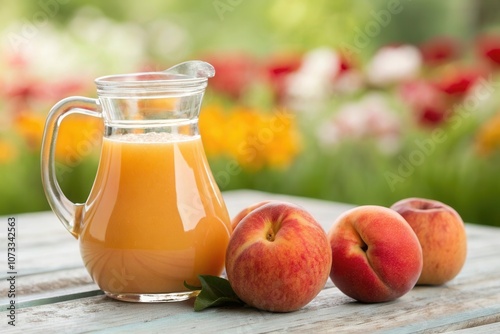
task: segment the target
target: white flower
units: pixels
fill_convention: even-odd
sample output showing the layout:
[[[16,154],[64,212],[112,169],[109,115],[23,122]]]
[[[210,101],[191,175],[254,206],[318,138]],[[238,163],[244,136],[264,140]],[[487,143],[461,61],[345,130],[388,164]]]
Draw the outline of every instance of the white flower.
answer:
[[[26,72],[35,77],[50,81],[58,81],[77,76],[91,83],[96,76],[135,71],[143,67],[148,55],[148,33],[141,24],[130,22],[119,22],[108,18],[95,8],[89,7],[84,7],[77,12],[65,29],[60,29],[50,22],[37,25],[33,22],[23,21],[15,22],[2,34],[6,36],[7,43],[0,44],[0,54],[19,57],[25,60],[27,64]],[[31,28],[30,34],[26,35],[27,28]],[[157,39],[151,42],[158,43]]]
[[[324,101],[328,97],[331,92],[332,86],[332,80],[338,72],[340,67],[340,56],[334,51],[327,48],[320,48],[307,53],[304,57],[300,68],[295,72],[289,75],[286,82],[286,90],[289,104],[299,110]]]
[[[416,77],[420,71],[422,64],[422,57],[420,52],[416,47],[407,45],[396,47],[383,47],[376,53],[369,63],[366,70],[367,72],[368,81],[373,84],[379,86],[383,86],[396,83]]]
[[[78,46],[83,52],[81,58],[85,59],[88,68],[100,75],[121,73],[133,71],[143,65],[147,55],[147,35],[142,26],[136,23],[130,22],[119,22],[111,19],[105,16],[99,10],[92,7],[82,7],[71,21],[69,25],[69,32],[72,36],[75,43],[79,42]]]
[[[320,142],[325,145],[331,146],[340,144],[344,140],[348,139],[359,140],[371,139],[375,140],[380,150],[386,153],[391,153],[396,151],[399,147],[399,141],[401,124],[399,119],[393,111],[388,105],[384,97],[379,94],[374,93],[366,96],[361,101],[347,103],[340,107],[330,120],[323,124],[319,129],[317,136]]]
[[[365,85],[366,80],[363,74],[359,70],[355,69],[351,69],[343,73],[336,78],[333,84],[333,88],[334,92],[337,92],[344,95],[349,94],[353,94],[361,90]]]

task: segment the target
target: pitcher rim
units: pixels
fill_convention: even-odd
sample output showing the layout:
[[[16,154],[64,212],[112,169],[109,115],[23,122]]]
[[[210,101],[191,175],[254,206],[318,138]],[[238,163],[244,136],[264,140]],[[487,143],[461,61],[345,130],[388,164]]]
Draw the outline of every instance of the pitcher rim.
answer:
[[[208,78],[204,77],[194,77],[181,74],[176,74],[161,72],[134,72],[136,73],[116,74],[102,76],[95,79],[98,95],[103,96],[117,95],[137,94],[141,95],[145,94],[174,92],[181,93],[193,93],[206,90]]]
[[[155,83],[162,82],[172,84],[176,84],[186,82],[192,83],[197,82],[201,83],[206,81],[209,79],[205,77],[194,77],[181,74],[174,74],[162,72],[136,72],[121,74],[114,74],[101,76],[95,79],[95,82],[99,84],[108,84],[131,83],[144,83],[148,82]],[[158,77],[158,79],[146,80],[134,80],[133,77],[141,77],[143,76],[153,76]],[[132,78],[129,80],[122,80],[127,78]],[[118,80],[111,80],[116,79]]]

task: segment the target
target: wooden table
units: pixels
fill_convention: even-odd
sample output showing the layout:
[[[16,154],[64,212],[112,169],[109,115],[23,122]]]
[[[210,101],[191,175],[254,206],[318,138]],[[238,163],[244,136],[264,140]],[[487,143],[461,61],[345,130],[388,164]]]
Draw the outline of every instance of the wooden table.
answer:
[[[142,304],[121,302],[106,298],[91,280],[82,263],[77,242],[63,227],[51,212],[16,215],[16,264],[15,287],[16,297],[15,327],[8,325],[10,299],[7,294],[10,287],[7,263],[7,242],[6,237],[8,217],[0,217],[2,224],[1,243],[0,322],[0,331],[11,333],[63,333],[94,332],[117,333],[157,332],[168,333],[267,333],[271,332],[336,333],[348,332],[357,333],[411,333],[416,332],[429,333],[456,330],[460,333],[500,333],[500,229],[485,226],[467,225],[469,247],[467,261],[461,273],[448,284],[438,287],[417,287],[399,299],[389,303],[369,304],[359,303],[342,294],[330,281],[315,299],[300,311],[283,314],[269,313],[250,308],[218,308],[197,312],[193,312],[193,300],[176,303]],[[233,191],[223,193],[231,215],[248,205],[265,199],[282,199],[301,205],[314,215],[327,231],[339,213],[351,208],[344,204],[250,191]]]

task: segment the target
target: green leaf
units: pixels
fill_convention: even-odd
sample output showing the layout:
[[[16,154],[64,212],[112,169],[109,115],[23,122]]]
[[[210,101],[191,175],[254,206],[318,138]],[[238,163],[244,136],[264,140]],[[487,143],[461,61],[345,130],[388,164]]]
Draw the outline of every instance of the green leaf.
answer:
[[[200,287],[191,285],[189,284],[185,281],[184,282],[184,286],[188,289],[194,291],[203,289],[202,288],[200,285]]]
[[[194,304],[194,311],[201,311],[207,308],[228,305],[245,305],[245,303],[239,299],[233,290],[228,280],[217,276],[205,275],[198,275],[199,279],[201,283],[201,287],[195,287],[184,282],[184,285],[191,290],[201,290],[197,297]]]

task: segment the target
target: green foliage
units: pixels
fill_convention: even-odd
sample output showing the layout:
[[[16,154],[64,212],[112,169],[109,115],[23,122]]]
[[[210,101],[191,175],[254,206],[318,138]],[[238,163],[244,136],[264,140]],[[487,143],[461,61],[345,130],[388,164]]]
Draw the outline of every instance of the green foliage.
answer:
[[[199,275],[199,279],[201,283],[201,287],[197,287],[184,283],[187,288],[191,290],[201,290],[195,300],[194,307],[194,311],[201,311],[207,308],[228,305],[245,305],[245,303],[236,295],[227,279],[221,277],[209,275]]]

